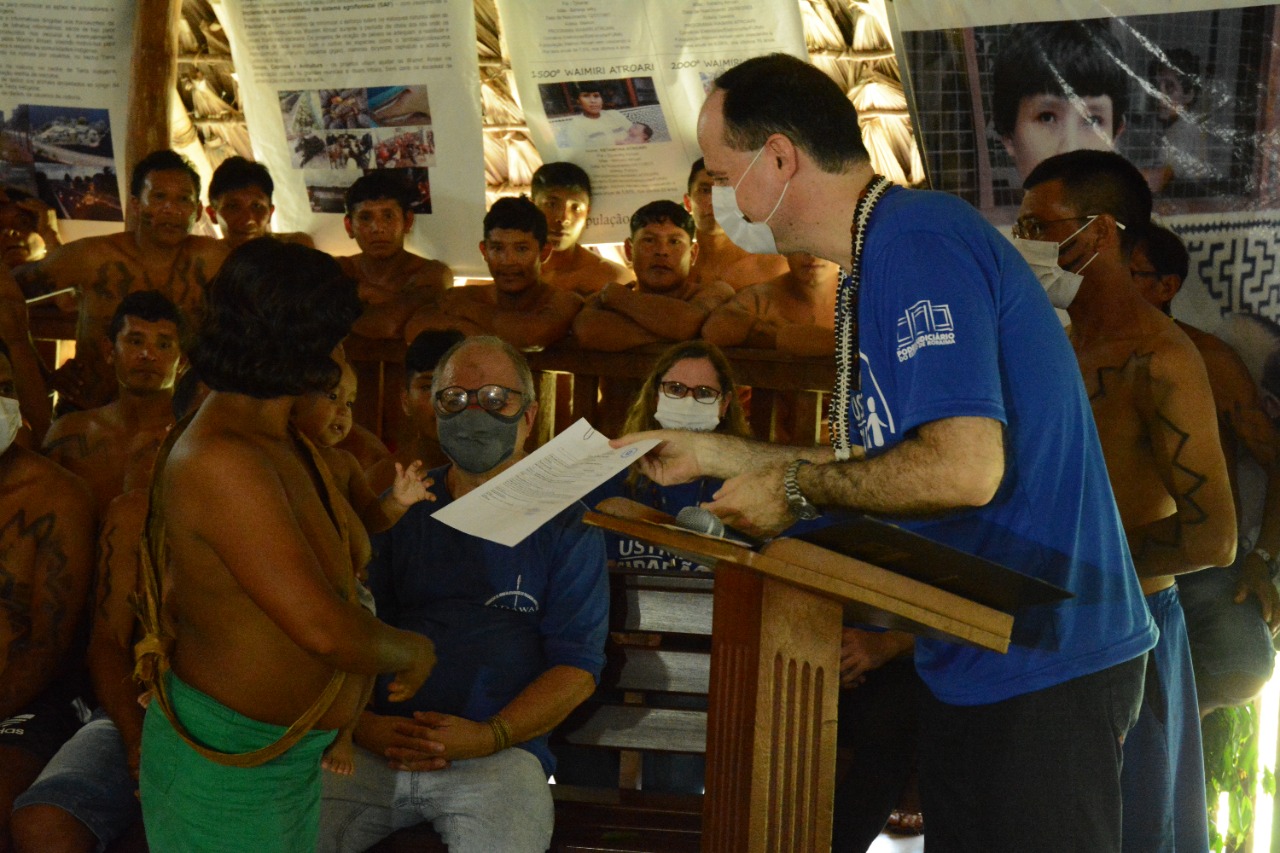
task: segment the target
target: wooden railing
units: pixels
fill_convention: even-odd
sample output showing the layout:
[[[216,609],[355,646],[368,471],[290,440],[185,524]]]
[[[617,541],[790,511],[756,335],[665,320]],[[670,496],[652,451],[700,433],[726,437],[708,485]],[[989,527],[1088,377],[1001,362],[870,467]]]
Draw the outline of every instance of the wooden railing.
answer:
[[[608,434],[615,434],[621,425],[621,412],[608,404],[611,396],[624,409],[666,345],[653,345],[622,352],[588,351],[568,342],[541,351],[526,353],[539,388],[540,411],[533,440],[538,446],[581,417]],[[747,407],[752,434],[759,438],[811,445],[823,439],[824,399],[833,386],[835,367],[832,358],[802,358],[768,350],[726,349],[738,385],[751,388]],[[351,335],[344,348],[359,377],[355,420],[392,445],[401,440],[405,419],[399,398],[406,386],[403,364],[406,346],[398,340],[374,340]],[[53,352],[49,342],[74,338],[74,322],[64,317],[32,315],[33,334],[48,357]]]
[[[666,345],[653,345],[622,352],[586,351],[569,342],[526,354],[539,388],[540,411],[535,430],[535,444],[540,444],[582,417],[610,435],[622,424],[619,412],[608,407],[610,383],[622,391],[624,409]],[[748,409],[752,433],[758,438],[812,445],[821,439],[823,424],[822,400],[834,383],[834,361],[829,358],[800,358],[766,350],[726,349],[738,385],[751,388]],[[399,399],[405,384],[403,362],[405,346],[397,341],[374,341],[353,336],[347,340],[346,351],[360,378],[356,412],[358,421],[385,439],[395,440],[404,420]]]

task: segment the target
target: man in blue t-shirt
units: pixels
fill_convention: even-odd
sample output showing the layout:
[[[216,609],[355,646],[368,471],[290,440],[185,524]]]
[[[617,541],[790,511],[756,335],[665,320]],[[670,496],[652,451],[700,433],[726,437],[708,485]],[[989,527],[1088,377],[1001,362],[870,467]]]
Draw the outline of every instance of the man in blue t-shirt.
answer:
[[[772,535],[830,506],[876,513],[916,532],[1067,588],[1073,599],[1019,611],[1009,652],[1004,655],[942,640],[918,639],[915,660],[923,682],[919,774],[931,850],[1118,850],[1121,841],[1120,744],[1138,714],[1144,665],[1156,634],[1133,569],[1089,407],[1070,347],[1041,286],[1012,246],[963,202],[945,195],[894,188],[874,174],[858,135],[857,115],[838,85],[805,62],[778,54],[749,60],[719,76],[699,118],[699,140],[715,187],[717,216],[742,247],[759,252],[809,252],[850,268],[837,303],[837,380],[832,411],[832,448],[789,448],[707,434],[641,433],[666,440],[644,461],[644,473],[664,484],[702,475],[727,479],[709,506],[737,530]]]
[[[437,509],[482,485],[520,460],[537,411],[533,378],[523,356],[495,336],[462,340],[442,356],[431,383],[440,445],[452,463],[431,473],[434,499],[414,506],[395,527],[377,539],[368,579],[382,621],[427,635],[435,645],[438,663],[421,690],[410,700],[393,706],[378,699],[357,723],[355,772],[353,776],[325,775],[320,851],[363,851],[398,828],[430,820],[451,850],[543,853],[551,839],[553,808],[547,781],[555,766],[546,735],[594,691],[603,663],[608,610],[603,533],[582,523],[582,506],[570,507],[512,548],[460,532],[431,517]]]
[[[1124,743],[1124,851],[1204,851],[1208,845],[1203,763],[1197,702],[1185,621],[1174,576],[1232,563],[1237,543],[1233,497],[1219,438],[1215,404],[1205,365],[1194,344],[1174,321],[1146,301],[1130,273],[1131,250],[1151,214],[1151,193],[1140,171],[1116,153],[1081,150],[1044,159],[1028,176],[1015,233],[1019,239],[1045,242],[1057,249],[1059,266],[1082,276],[1078,291],[1066,307],[1072,321],[1068,331],[1089,397],[1120,514],[1147,603],[1161,633],[1151,657],[1141,713]]]

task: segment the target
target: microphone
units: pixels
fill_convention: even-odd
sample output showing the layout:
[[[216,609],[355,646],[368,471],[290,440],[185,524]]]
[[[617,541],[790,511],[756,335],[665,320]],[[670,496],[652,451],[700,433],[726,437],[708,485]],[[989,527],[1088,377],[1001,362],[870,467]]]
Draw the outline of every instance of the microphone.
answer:
[[[712,512],[700,506],[693,505],[682,508],[676,515],[676,524],[684,529],[718,538],[725,538],[726,528],[722,520]]]

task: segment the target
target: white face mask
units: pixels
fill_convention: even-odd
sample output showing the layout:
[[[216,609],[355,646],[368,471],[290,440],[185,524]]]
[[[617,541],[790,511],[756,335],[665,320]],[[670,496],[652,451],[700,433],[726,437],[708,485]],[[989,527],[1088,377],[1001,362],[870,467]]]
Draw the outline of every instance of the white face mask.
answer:
[[[663,428],[697,431],[714,431],[720,422],[720,409],[719,400],[708,403],[699,402],[690,394],[677,400],[659,392],[655,414],[655,418]]]
[[[778,250],[772,230],[767,224],[780,205],[789,186],[789,179],[769,215],[761,222],[748,222],[739,208],[736,199],[736,191],[764,151],[763,145],[734,187],[712,186],[712,201],[715,218],[731,241],[745,251],[757,254],[777,254]]]
[[[0,396],[0,453],[4,453],[11,446],[22,423],[18,400],[12,398]]]
[[[1059,263],[1061,247],[1072,240],[1096,219],[1096,215],[1087,217],[1087,222],[1061,242],[1012,238],[1013,245],[1027,262],[1045,290],[1055,308],[1066,309],[1074,299],[1083,280],[1082,272],[1098,255],[1097,251],[1075,271],[1064,270]]]

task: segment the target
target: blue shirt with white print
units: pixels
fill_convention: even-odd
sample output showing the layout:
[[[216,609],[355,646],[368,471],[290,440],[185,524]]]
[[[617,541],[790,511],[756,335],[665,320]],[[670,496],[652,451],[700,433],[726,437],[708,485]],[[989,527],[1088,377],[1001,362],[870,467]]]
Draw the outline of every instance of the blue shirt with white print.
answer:
[[[415,503],[392,529],[373,538],[374,555],[369,567],[369,586],[376,603],[378,617],[392,626],[424,634],[434,642],[438,662],[423,686],[409,701],[394,704],[386,699],[389,676],[380,676],[374,696],[374,710],[380,714],[409,716],[418,711],[438,711],[481,722],[499,711],[527,686],[554,665],[568,665],[587,671],[598,681],[603,666],[609,602],[604,541],[601,530],[583,524],[584,504],[576,502],[515,546],[507,547],[459,531],[431,517],[435,511],[453,502],[446,483],[446,467],[430,471],[436,500]],[[518,745],[537,756],[548,776],[555,770],[546,735]]]
[[[1015,614],[1014,643],[1006,655],[935,639],[918,639],[915,658],[920,675],[940,701],[960,705],[986,704],[1038,690],[1130,660],[1153,646],[1157,635],[1137,580],[1076,359],[1046,294],[1013,246],[964,202],[947,194],[891,188],[872,212],[863,255],[859,301],[860,392],[850,402],[851,443],[863,445],[869,458],[887,452],[927,422],[956,417],[986,417],[1004,424],[1005,474],[989,505],[930,518],[888,518],[908,530],[1069,589],[1075,598],[1056,604],[1025,608]]]

